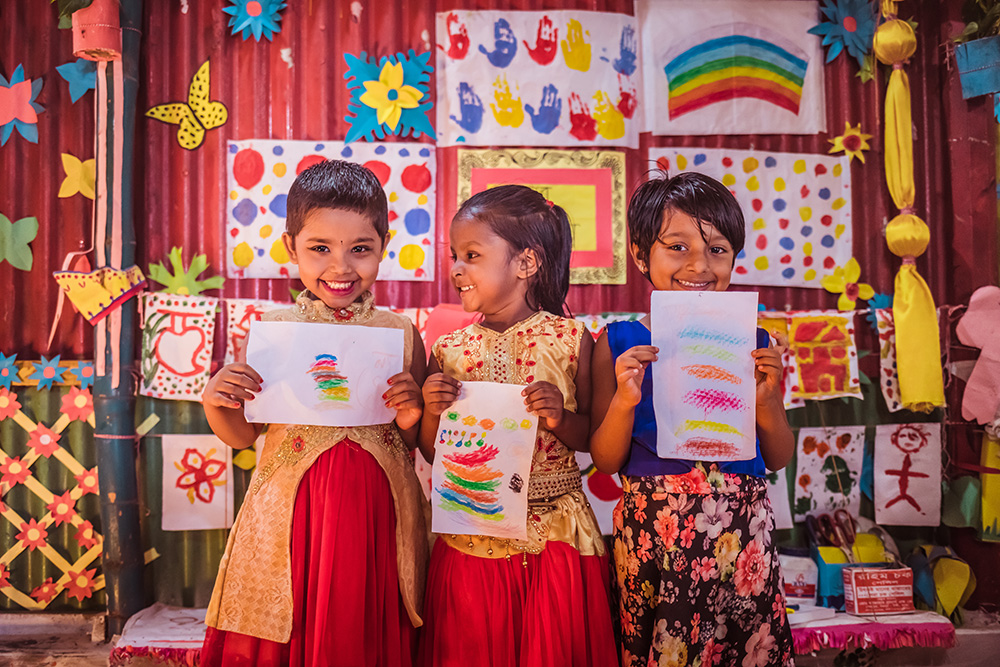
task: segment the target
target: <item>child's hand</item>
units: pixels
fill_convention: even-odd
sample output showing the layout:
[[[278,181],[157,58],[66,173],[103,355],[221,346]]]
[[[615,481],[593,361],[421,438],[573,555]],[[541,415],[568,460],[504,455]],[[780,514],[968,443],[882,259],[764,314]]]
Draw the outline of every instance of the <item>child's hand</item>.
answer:
[[[783,402],[783,393],[782,384],[783,368],[782,355],[787,345],[787,338],[775,331],[774,335],[778,343],[776,347],[753,350],[751,354],[755,362],[756,396],[756,402],[758,406],[765,406],[770,404]]]
[[[639,345],[629,349],[618,357],[615,363],[615,373],[618,387],[616,395],[629,406],[637,406],[641,399],[641,389],[647,366],[657,360],[658,348],[650,345]]]
[[[560,390],[554,385],[548,382],[538,381],[527,386],[520,394],[525,397],[524,401],[529,413],[537,415],[540,419],[544,419],[545,428],[551,431],[556,429],[561,424],[564,412],[564,398]]]
[[[396,422],[398,427],[403,430],[411,428],[420,421],[423,410],[423,405],[420,388],[409,372],[402,372],[390,378],[387,382],[389,389],[381,396],[386,401],[385,406],[397,410]]]
[[[441,373],[436,373],[431,375],[426,379],[422,388],[422,395],[425,408],[430,415],[437,416],[441,414],[457,400],[461,383],[456,379]]]
[[[245,363],[232,363],[224,367],[210,379],[202,395],[202,403],[207,406],[235,409],[241,408],[245,400],[251,400],[255,398],[254,393],[261,391],[262,378],[254,369]]]

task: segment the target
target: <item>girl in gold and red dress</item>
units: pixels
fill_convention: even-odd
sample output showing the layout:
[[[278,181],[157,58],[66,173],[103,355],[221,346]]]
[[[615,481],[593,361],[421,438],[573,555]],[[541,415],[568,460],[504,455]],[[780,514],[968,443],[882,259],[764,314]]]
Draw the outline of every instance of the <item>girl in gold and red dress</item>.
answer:
[[[609,601],[608,559],[597,523],[583,492],[574,450],[586,450],[589,433],[591,337],[582,323],[562,316],[569,282],[570,226],[565,212],[525,186],[500,186],[473,196],[462,205],[449,229],[453,264],[451,278],[466,311],[481,313],[481,321],[444,336],[434,346],[423,391],[425,409],[418,441],[426,459],[432,460],[440,415],[456,400],[462,381],[488,381],[522,385],[526,408],[539,417],[539,430],[528,484],[527,542],[471,535],[439,535],[432,552],[425,603],[425,628],[420,639],[419,664],[429,667],[476,665],[487,667],[593,667],[617,664]]]

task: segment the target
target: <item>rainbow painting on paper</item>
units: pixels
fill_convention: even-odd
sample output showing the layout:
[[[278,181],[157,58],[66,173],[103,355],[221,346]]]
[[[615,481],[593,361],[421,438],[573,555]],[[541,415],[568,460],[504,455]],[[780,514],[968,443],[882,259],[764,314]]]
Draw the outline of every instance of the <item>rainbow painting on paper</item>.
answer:
[[[714,27],[691,38],[688,42],[677,45],[668,53],[669,61],[664,68],[669,86],[669,117],[675,118],[719,102],[741,98],[753,98],[763,100],[798,115],[802,93],[802,87],[808,67],[808,54],[780,35],[760,26],[748,24],[733,24]]]
[[[827,131],[822,47],[819,37],[807,33],[817,22],[818,10],[816,2],[804,0],[716,0],[699,3],[667,3],[639,0],[635,5],[641,33],[645,117],[643,129],[657,135],[687,136],[696,135],[793,134],[811,135]]]
[[[309,372],[315,383],[317,392],[321,401],[349,402],[351,395],[347,377],[339,371],[336,356],[324,353],[315,356],[315,361],[310,368]]]
[[[653,373],[653,399],[657,436],[657,455],[663,458],[710,461],[731,461],[752,459],[756,454],[755,421],[755,394],[756,388],[752,350],[756,347],[757,294],[753,292],[690,292],[654,291],[651,298],[651,343],[659,348],[658,359],[647,372]]]

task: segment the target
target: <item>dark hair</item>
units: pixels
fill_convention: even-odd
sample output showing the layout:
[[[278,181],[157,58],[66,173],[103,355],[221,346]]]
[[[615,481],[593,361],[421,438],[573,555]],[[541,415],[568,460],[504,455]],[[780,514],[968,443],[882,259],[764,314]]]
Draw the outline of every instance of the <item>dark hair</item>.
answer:
[[[661,171],[652,178],[638,187],[633,194],[628,207],[627,218],[631,243],[637,246],[637,259],[648,263],[650,250],[659,237],[665,212],[680,211],[698,222],[701,235],[707,241],[703,223],[711,223],[731,244],[735,258],[744,247],[746,233],[743,213],[734,195],[720,182],[706,175],[696,172],[683,172],[671,178]]]
[[[567,314],[564,306],[569,286],[569,267],[572,248],[572,235],[568,217],[563,208],[550,202],[540,193],[524,185],[501,185],[476,194],[463,202],[452,222],[476,219],[488,225],[493,232],[509,244],[515,252],[530,248],[537,254],[539,265],[537,273],[529,279],[527,295],[528,306],[535,310],[544,310],[557,315]]]
[[[294,239],[301,230],[309,213],[318,208],[340,209],[357,213],[367,217],[382,241],[388,232],[388,211],[385,193],[377,177],[368,169],[360,164],[339,160],[325,160],[306,169],[297,176],[288,193],[287,202],[286,232]]]

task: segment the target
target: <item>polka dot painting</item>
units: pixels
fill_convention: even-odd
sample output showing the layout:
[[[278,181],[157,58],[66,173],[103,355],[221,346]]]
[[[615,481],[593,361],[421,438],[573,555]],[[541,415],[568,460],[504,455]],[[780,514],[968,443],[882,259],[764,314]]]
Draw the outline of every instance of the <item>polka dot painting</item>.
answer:
[[[733,284],[791,286],[821,288],[821,279],[835,267],[845,264],[852,256],[852,239],[850,174],[846,157],[742,150],[687,148],[651,148],[649,157],[672,176],[683,171],[696,171],[709,175],[726,185],[739,201],[746,220],[747,235],[744,250],[738,255],[732,278]]]
[[[287,212],[287,193],[297,175],[312,165],[327,159],[343,159],[363,164],[373,172],[385,190],[389,206],[390,238],[379,273],[380,280],[432,281],[434,276],[435,177],[436,169],[433,146],[419,143],[353,144],[331,141],[247,140],[229,143],[227,157],[228,188],[227,199],[227,275],[232,278],[277,278],[297,275],[296,267],[290,262],[281,240]]]

